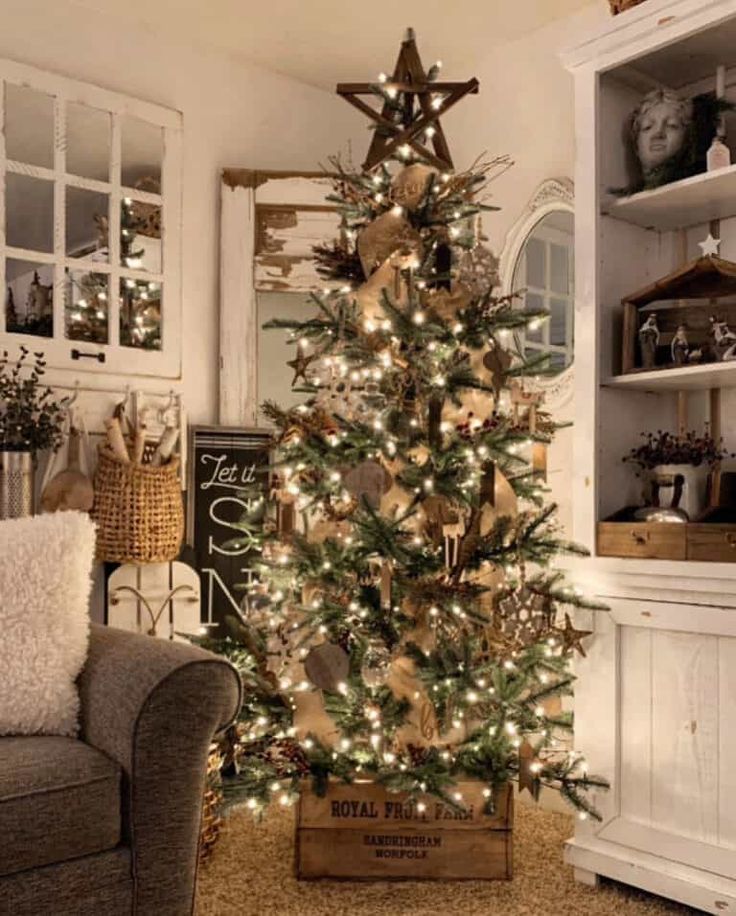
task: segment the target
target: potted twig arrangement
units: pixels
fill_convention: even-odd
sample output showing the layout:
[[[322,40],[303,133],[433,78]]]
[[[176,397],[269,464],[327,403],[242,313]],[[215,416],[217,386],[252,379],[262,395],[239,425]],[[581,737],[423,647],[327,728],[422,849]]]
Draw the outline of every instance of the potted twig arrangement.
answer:
[[[659,506],[659,489],[667,487],[674,487],[676,495],[673,506],[686,512],[689,519],[694,521],[706,508],[708,477],[709,473],[720,461],[731,455],[723,447],[722,440],[717,442],[708,434],[698,436],[692,431],[680,436],[659,429],[656,433],[641,433],[645,441],[631,450],[623,460],[637,465],[644,473],[646,481],[645,500],[648,505]],[[679,477],[680,482],[679,489],[677,483]]]
[[[61,442],[64,413],[63,406],[52,398],[53,391],[42,382],[46,364],[41,353],[34,353],[32,359],[29,349],[21,345],[19,358],[12,362],[7,351],[3,351],[0,361],[0,518],[12,518],[32,514],[33,471],[38,451],[57,448]]]

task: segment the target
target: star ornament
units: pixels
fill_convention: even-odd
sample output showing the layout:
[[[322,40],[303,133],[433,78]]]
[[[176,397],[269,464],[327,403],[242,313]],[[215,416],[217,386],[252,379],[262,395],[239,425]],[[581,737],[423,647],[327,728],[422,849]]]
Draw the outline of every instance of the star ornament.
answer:
[[[467,94],[476,94],[480,88],[476,78],[461,82],[442,82],[435,80],[441,64],[434,64],[429,72],[425,72],[417,49],[413,30],[409,29],[400,50],[392,76],[381,74],[377,83],[339,83],[336,92],[368,117],[374,124],[374,136],[363,167],[368,172],[396,154],[407,159],[413,155],[444,171],[453,169],[453,162],[439,119],[444,114]],[[382,99],[384,103],[380,111],[361,99],[365,95]]]
[[[713,237],[712,233],[709,233],[706,239],[698,244],[702,251],[702,256],[717,256],[719,252],[719,247],[722,241]]]
[[[287,366],[291,367],[294,371],[294,377],[292,381],[292,387],[296,385],[299,379],[302,378],[306,385],[308,381],[306,376],[306,372],[311,363],[315,360],[317,354],[306,355],[299,348],[295,359],[287,361]]]
[[[568,613],[565,611],[565,628],[559,632],[562,638],[564,652],[568,652],[574,650],[578,651],[582,657],[586,657],[586,653],[582,645],[582,640],[588,636],[593,635],[593,631],[576,630]]]

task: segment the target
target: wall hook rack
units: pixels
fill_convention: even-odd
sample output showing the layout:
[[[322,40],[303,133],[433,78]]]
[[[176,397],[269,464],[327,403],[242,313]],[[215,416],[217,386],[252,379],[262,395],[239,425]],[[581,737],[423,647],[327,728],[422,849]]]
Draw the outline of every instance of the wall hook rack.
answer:
[[[190,584],[181,584],[169,590],[163,597],[158,609],[155,613],[148,599],[156,600],[162,597],[161,595],[144,595],[138,588],[126,585],[118,586],[111,595],[110,604],[115,607],[120,601],[120,593],[127,592],[133,595],[146,609],[150,618],[151,625],[146,634],[156,636],[158,623],[166,606],[177,594],[185,592],[191,593],[185,598],[188,602],[199,603],[200,598],[195,589]]]
[[[169,392],[166,404],[159,408],[157,412],[157,416],[158,422],[165,426],[166,423],[166,418],[169,411],[173,408],[178,405],[179,397],[172,387]]]
[[[73,405],[77,402],[80,392],[80,384],[79,380],[75,380],[72,392],[70,395],[62,399],[61,404],[62,407],[69,411]]]
[[[113,414],[116,418],[121,419],[125,416],[127,405],[130,398],[131,390],[129,384],[126,384],[122,400],[116,404]]]
[[[201,585],[198,572],[187,564],[180,561],[140,565],[122,564],[111,573],[106,583],[106,624],[120,628],[172,640],[187,641],[187,635],[198,635],[204,632],[201,617]]]

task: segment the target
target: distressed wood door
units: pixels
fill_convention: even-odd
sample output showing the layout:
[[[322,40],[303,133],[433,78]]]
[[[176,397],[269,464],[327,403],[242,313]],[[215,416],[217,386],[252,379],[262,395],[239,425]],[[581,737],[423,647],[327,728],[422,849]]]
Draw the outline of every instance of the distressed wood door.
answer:
[[[317,172],[286,172],[227,169],[222,172],[221,196],[220,369],[220,423],[231,426],[256,426],[258,399],[258,291],[303,293],[306,301],[309,292],[330,285],[315,270],[312,245],[336,240],[340,233],[339,218],[334,205],[326,200],[332,186],[329,174]]]

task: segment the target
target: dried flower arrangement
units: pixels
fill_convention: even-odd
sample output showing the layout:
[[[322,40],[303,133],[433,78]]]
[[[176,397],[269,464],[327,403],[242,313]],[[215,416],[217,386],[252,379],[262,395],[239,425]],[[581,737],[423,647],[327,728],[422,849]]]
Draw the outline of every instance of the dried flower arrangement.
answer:
[[[640,445],[631,449],[628,455],[622,461],[636,463],[641,469],[651,469],[660,465],[679,464],[691,465],[696,467],[705,464],[712,467],[722,460],[733,455],[723,448],[723,440],[716,441],[709,435],[698,436],[693,431],[680,436],[665,431],[659,430],[655,433],[640,433],[646,440]]]
[[[46,364],[42,353],[34,352],[32,363],[28,359],[30,351],[21,345],[19,357],[14,363],[10,360],[8,350],[4,351],[0,360],[0,449],[8,451],[29,451],[34,454],[45,449],[58,447],[62,438],[62,427],[65,416],[64,407],[52,398],[53,390],[41,383]]]

